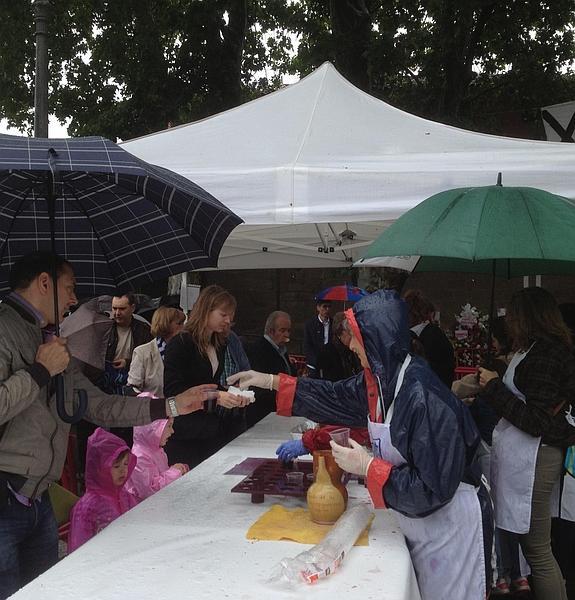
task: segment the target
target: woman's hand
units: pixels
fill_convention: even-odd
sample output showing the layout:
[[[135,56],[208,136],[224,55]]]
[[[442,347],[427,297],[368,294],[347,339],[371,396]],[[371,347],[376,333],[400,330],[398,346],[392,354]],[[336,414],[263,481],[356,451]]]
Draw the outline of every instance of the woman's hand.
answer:
[[[224,391],[220,391],[218,394],[217,404],[226,408],[246,407],[250,403],[250,399],[242,396],[232,394],[232,393]]]
[[[308,454],[309,450],[305,447],[302,440],[289,440],[284,442],[277,448],[276,453],[281,461],[285,462],[289,462],[302,455]]]
[[[345,447],[338,444],[332,440],[330,444],[333,456],[335,461],[341,469],[349,473],[355,474],[365,478],[368,470],[373,458],[362,446],[350,438],[349,443],[351,447]]]
[[[496,371],[492,371],[481,367],[478,369],[479,377],[478,381],[479,385],[483,388],[492,380],[499,377],[498,373]]]

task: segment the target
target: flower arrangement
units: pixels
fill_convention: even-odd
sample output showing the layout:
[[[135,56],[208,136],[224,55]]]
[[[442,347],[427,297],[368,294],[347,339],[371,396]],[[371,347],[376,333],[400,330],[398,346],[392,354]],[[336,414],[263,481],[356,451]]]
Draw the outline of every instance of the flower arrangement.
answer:
[[[452,342],[454,346],[457,365],[467,367],[475,367],[481,364],[487,352],[487,331],[488,315],[482,313],[474,306],[469,303],[463,305],[460,314],[455,316],[457,324],[453,333],[453,337]]]

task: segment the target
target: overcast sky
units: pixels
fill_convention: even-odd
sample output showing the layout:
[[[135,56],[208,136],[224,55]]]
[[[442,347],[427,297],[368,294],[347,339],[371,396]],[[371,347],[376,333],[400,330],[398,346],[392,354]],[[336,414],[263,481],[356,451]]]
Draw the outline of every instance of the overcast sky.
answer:
[[[61,125],[55,117],[51,116],[49,120],[49,124],[48,133],[50,138],[56,138],[69,137],[66,131],[66,127]],[[22,133],[16,129],[12,128],[8,128],[6,119],[0,119],[0,133],[7,133],[13,135],[27,135]]]

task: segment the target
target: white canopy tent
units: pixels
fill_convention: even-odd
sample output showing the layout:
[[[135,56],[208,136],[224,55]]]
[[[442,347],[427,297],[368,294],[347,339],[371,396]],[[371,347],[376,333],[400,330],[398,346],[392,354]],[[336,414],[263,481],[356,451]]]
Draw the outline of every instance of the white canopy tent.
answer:
[[[504,138],[466,131],[423,119],[397,109],[355,88],[327,62],[297,83],[213,117],[126,142],[124,148],[147,161],[169,168],[201,185],[245,220],[230,236],[220,255],[219,269],[346,266],[355,261],[386,225],[432,194],[450,188],[495,184],[498,171],[503,173],[503,185],[539,187],[575,199],[575,147],[570,144]]]

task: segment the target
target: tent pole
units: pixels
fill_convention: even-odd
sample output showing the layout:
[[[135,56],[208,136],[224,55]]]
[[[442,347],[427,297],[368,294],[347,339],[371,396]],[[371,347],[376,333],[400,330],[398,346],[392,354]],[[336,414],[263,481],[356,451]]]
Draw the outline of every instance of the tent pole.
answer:
[[[281,308],[281,275],[280,270],[276,268],[275,271],[275,280],[276,302],[276,310],[280,310]]]
[[[357,287],[358,285],[359,276],[358,269],[352,267],[350,268],[351,274],[351,283],[352,285]]]
[[[488,322],[487,341],[487,355],[486,360],[488,365],[491,361],[492,355],[492,347],[491,340],[492,328],[494,317],[494,304],[495,286],[496,264],[496,259],[492,259],[492,264],[491,291],[490,295],[489,316]]]

